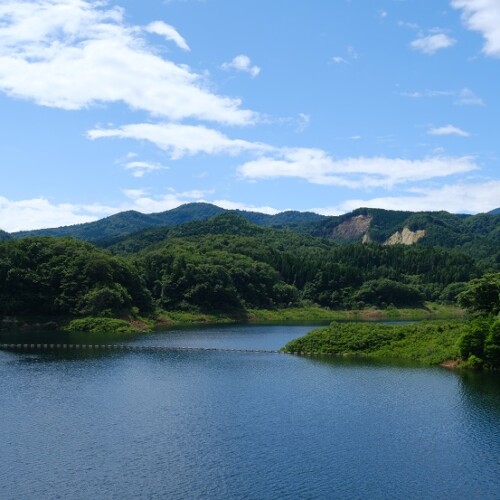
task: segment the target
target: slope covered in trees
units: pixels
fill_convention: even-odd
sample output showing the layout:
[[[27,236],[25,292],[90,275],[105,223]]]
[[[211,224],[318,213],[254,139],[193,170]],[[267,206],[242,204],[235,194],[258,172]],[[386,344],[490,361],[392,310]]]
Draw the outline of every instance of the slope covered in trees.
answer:
[[[134,211],[122,212],[94,222],[64,227],[17,232],[12,235],[17,238],[29,236],[69,236],[79,239],[99,244],[107,243],[115,238],[126,236],[144,229],[173,227],[193,221],[203,221],[220,214],[231,212],[224,209],[208,203],[190,203],[171,210],[159,213],[145,214]],[[299,229],[303,226],[325,219],[326,217],[308,212],[287,211],[273,216],[261,213],[238,210],[234,212],[255,224],[268,227]]]
[[[489,265],[500,269],[500,215],[494,213],[473,215],[453,214],[442,212],[410,212],[363,208],[344,215],[327,217],[312,213],[290,211],[273,215],[244,211],[229,211],[207,203],[191,203],[169,211],[149,215],[132,211],[120,213],[95,222],[58,228],[13,233],[12,237],[17,238],[36,235],[63,236],[70,236],[105,246],[143,230],[150,241],[161,239],[164,230],[195,221],[203,222],[214,216],[229,213],[235,213],[248,221],[261,227],[290,230],[295,232],[328,239],[344,244],[367,242],[382,244],[397,242],[402,238],[394,238],[397,233],[405,230],[420,234],[414,240],[417,246],[440,246],[462,250],[484,261]]]
[[[356,308],[368,305],[384,306],[418,306],[425,300],[452,300],[463,287],[463,283],[481,274],[481,270],[471,256],[448,249],[398,246],[360,245],[339,245],[327,240],[294,233],[255,226],[234,214],[223,214],[207,221],[190,223],[177,228],[141,233],[114,243],[108,250],[130,256],[141,271],[154,298],[166,307],[195,305],[214,308],[221,307],[220,299],[207,295],[201,300],[191,289],[197,287],[197,276],[205,276],[218,290],[225,289],[228,296],[237,297],[231,304],[243,307],[267,307],[305,300],[330,308]],[[218,273],[208,273],[209,268],[218,269]],[[248,294],[247,287],[254,291]]]
[[[470,280],[493,268],[480,264],[471,254],[439,247],[367,244],[339,244],[324,238],[258,226],[233,213],[224,213],[204,221],[196,221],[170,228],[149,229],[130,236],[115,239],[104,249],[98,249],[90,244],[66,238],[37,237],[0,242],[0,313],[3,317],[29,313],[52,315],[124,315],[136,308],[143,312],[152,311],[156,308],[213,311],[244,311],[249,308],[268,308],[308,304],[314,304],[335,309],[349,309],[373,306],[384,308],[389,306],[408,307],[421,306],[425,300],[452,302]]]
[[[500,273],[489,273],[466,284],[464,290],[458,297],[459,302],[471,314],[467,321],[445,321],[393,326],[358,324],[354,323],[342,324],[334,322],[329,327],[313,331],[303,337],[291,341],[282,349],[286,352],[315,353],[348,356],[359,356],[390,359],[394,358],[407,359],[433,364],[448,362],[450,366],[459,366],[477,369],[484,368],[496,370],[500,369]]]
[[[101,315],[105,316],[127,314],[135,307],[146,313],[152,311],[153,305],[149,291],[145,288],[142,278],[130,262],[118,257],[114,257],[86,243],[68,239],[60,239],[44,237],[9,241],[0,243],[0,317],[27,317],[32,315],[49,317],[68,316]]]

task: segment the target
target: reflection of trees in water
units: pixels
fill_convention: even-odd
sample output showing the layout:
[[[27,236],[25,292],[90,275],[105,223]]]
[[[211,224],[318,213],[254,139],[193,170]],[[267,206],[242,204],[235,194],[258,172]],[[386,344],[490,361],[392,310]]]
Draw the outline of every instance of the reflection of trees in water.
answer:
[[[498,458],[500,454],[500,373],[464,371],[459,373],[462,409],[464,418],[463,423],[464,428],[462,433],[465,439],[470,440],[470,442],[479,453],[488,452],[488,454],[494,452]]]
[[[460,378],[463,397],[471,400],[474,404],[483,405],[496,409],[500,412],[500,372],[479,372],[463,370],[457,373]]]

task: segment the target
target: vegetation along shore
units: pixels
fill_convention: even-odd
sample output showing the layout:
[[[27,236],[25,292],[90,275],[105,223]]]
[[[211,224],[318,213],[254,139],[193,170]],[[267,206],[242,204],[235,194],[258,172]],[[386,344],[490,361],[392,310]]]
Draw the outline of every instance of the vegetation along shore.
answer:
[[[378,356],[406,356],[432,363],[454,358],[469,366],[495,368],[496,322],[498,295],[500,215],[457,216],[445,213],[417,213],[362,209],[338,218],[292,212],[270,216],[245,212],[213,210],[210,205],[194,204],[155,216],[155,226],[132,231],[134,214],[123,213],[95,223],[46,231],[43,235],[5,233],[0,244],[0,316],[2,328],[41,326],[84,332],[113,331],[123,332],[148,331],[158,326],[185,323],[203,323],[299,321],[425,320],[459,318],[466,309],[468,318],[463,321],[398,327],[371,327],[377,340],[361,342],[359,338],[370,335],[366,326],[333,326],[285,348],[293,351]],[[425,356],[423,345],[439,333],[438,351]],[[349,335],[358,340],[349,344]],[[472,338],[468,345],[463,338]]]

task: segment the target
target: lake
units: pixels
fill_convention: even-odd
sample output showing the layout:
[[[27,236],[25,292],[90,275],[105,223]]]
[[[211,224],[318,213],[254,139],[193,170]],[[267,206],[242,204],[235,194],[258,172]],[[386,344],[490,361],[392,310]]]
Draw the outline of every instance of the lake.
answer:
[[[62,352],[58,353],[0,352],[0,499],[151,499],[422,498],[500,498],[500,375],[452,372],[439,367],[428,368],[409,364],[387,364],[320,357],[302,357],[284,354],[206,351],[137,351]],[[232,325],[180,328],[125,339],[129,344],[274,350],[313,328],[306,325]],[[2,333],[1,341],[10,342],[10,336]]]

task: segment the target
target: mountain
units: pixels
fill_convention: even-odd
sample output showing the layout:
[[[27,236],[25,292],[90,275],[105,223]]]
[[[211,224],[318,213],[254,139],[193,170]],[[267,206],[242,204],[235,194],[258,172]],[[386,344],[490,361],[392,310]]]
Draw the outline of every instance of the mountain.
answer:
[[[489,212],[487,213],[490,215],[500,215],[500,208],[495,208],[497,209],[492,210]]]
[[[94,222],[55,228],[16,232],[11,235],[16,238],[30,236],[57,236],[61,237],[68,236],[95,243],[99,243],[139,231],[147,228],[176,226],[194,220],[204,220],[226,211],[214,205],[203,203],[190,203],[166,212],[151,214],[145,214],[135,211],[128,211],[119,213]]]
[[[231,211],[206,203],[190,203],[165,212],[150,214],[144,214],[134,211],[122,212],[94,222],[56,228],[17,232],[12,234],[13,237],[18,238],[29,236],[69,236],[79,239],[99,244],[105,243],[116,238],[120,238],[148,228],[172,227],[193,221],[206,220],[219,214],[232,212],[238,214],[250,222],[261,226],[274,227],[280,229],[294,229],[299,230],[302,226],[315,223],[327,219],[327,217],[309,212],[288,211],[273,215],[247,211]]]
[[[42,235],[59,236],[69,236],[107,247],[123,242],[138,232],[140,238],[134,238],[133,247],[144,247],[144,243],[153,244],[175,234],[167,230],[188,223],[202,222],[223,214],[234,214],[257,226],[288,230],[306,235],[328,239],[342,244],[355,243],[368,243],[386,245],[401,244],[405,245],[436,246],[459,249],[472,254],[480,260],[485,259],[490,264],[500,265],[500,215],[494,213],[473,215],[453,214],[446,212],[417,212],[362,208],[340,216],[324,216],[309,212],[288,211],[273,215],[239,210],[231,211],[206,203],[190,203],[168,211],[152,214],[144,214],[133,211],[123,212],[95,222],[58,228],[12,233],[13,238]],[[179,231],[209,231],[205,225],[179,229]],[[4,238],[10,236],[5,233]]]

